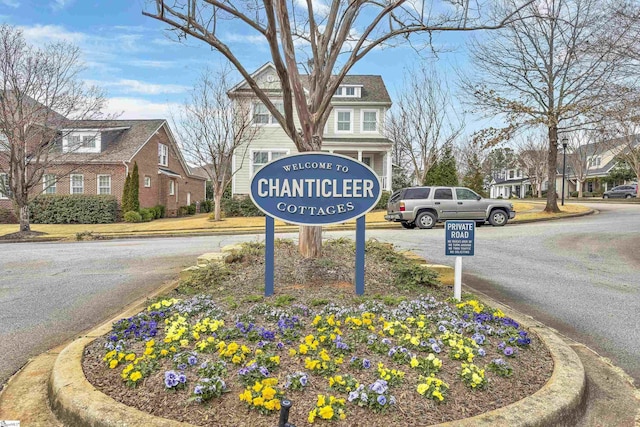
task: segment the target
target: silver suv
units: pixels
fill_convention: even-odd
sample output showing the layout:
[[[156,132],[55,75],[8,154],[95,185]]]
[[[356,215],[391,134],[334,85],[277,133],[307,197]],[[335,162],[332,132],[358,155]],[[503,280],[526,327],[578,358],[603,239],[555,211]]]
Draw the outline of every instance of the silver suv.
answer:
[[[494,226],[503,226],[511,219],[515,218],[516,213],[513,209],[513,205],[506,201],[491,199],[484,199],[472,190],[464,187],[414,187],[404,188],[393,193],[388,201],[386,221],[400,222],[404,228],[412,229],[417,226],[422,229],[430,229],[438,222],[457,219],[474,220],[480,225],[487,221]]]

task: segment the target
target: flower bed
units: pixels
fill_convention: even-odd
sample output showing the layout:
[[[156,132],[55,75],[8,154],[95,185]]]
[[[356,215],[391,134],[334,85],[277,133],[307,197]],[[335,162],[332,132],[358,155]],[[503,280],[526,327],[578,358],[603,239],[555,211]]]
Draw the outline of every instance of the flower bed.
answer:
[[[291,400],[290,422],[298,426],[311,423],[355,426],[426,425],[468,417],[515,402],[539,389],[550,375],[552,363],[546,350],[536,338],[502,313],[471,299],[458,304],[420,293],[393,301],[340,297],[350,292],[337,287],[326,293],[341,304],[315,298],[304,304],[291,302],[294,298],[264,300],[254,297],[237,307],[226,300],[205,295],[158,301],[136,316],[115,323],[112,332],[87,347],[83,366],[87,377],[96,387],[119,401],[156,415],[206,426],[277,426],[282,398]]]

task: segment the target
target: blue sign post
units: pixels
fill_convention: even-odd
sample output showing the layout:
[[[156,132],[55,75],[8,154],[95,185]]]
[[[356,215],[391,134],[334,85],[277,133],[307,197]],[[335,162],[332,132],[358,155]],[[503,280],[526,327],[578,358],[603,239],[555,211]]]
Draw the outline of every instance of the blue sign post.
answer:
[[[288,223],[300,225],[319,226],[340,223],[357,218],[356,243],[356,293],[361,296],[364,292],[364,276],[365,214],[375,207],[381,195],[380,182],[375,172],[366,165],[346,156],[319,152],[308,152],[280,158],[266,165],[255,174],[251,182],[250,198],[267,215],[265,247],[265,295],[270,297],[274,293],[273,278],[274,261],[273,256],[273,217]]]
[[[475,247],[475,221],[455,220],[445,221],[445,256],[455,256],[454,279],[454,298],[460,302],[461,299],[462,256],[473,256]]]

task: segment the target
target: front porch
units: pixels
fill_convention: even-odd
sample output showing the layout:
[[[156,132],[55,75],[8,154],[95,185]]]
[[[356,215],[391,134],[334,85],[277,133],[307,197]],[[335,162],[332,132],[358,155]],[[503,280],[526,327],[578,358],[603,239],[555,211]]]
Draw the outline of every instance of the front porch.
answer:
[[[326,147],[323,151],[348,157],[355,159],[367,165],[375,172],[378,177],[380,184],[382,190],[392,192],[392,172],[391,153],[387,151],[383,151],[370,149],[356,149],[336,148],[334,149]]]

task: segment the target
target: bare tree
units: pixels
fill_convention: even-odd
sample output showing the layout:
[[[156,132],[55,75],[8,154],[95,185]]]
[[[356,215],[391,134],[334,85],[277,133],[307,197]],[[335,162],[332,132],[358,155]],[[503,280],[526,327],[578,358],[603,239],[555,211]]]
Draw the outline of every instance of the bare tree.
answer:
[[[559,212],[554,185],[557,171],[558,133],[589,123],[590,115],[597,116],[597,111],[615,100],[619,94],[614,90],[615,85],[625,78],[621,68],[627,61],[619,52],[636,37],[629,35],[633,30],[630,24],[610,26],[602,25],[611,19],[610,3],[597,0],[540,0],[526,7],[518,15],[531,17],[525,21],[516,20],[490,35],[487,40],[477,40],[471,46],[474,75],[465,78],[464,85],[477,107],[488,115],[503,114],[509,123],[501,130],[491,129],[481,136],[487,137],[487,143],[510,138],[517,129],[542,125],[546,127],[548,140],[547,161],[548,180],[550,184],[545,212]]]
[[[418,70],[410,71],[405,79],[407,83],[398,100],[387,122],[386,131],[388,137],[393,141],[399,151],[405,154],[411,164],[416,182],[423,183],[426,175],[436,160],[440,151],[446,144],[453,143],[460,135],[464,128],[464,120],[458,116],[451,102],[451,94],[444,80],[432,69],[422,68]]]
[[[64,162],[77,147],[69,146],[62,150],[58,143],[74,120],[83,120],[103,117],[99,114],[105,102],[102,92],[94,87],[86,88],[79,77],[82,67],[79,48],[67,43],[56,43],[37,48],[27,44],[20,30],[5,24],[0,27],[0,126],[0,170],[8,176],[2,183],[2,192],[11,199],[19,215],[20,231],[29,232],[30,228],[28,202],[43,190],[42,177],[47,168]]]
[[[532,193],[535,193],[540,199],[542,196],[542,185],[548,175],[547,142],[544,135],[532,135],[517,144],[518,151],[517,160],[525,175],[531,183],[532,189]]]
[[[258,135],[261,127],[253,125],[250,100],[241,98],[231,99],[227,94],[232,85],[229,79],[230,71],[227,67],[216,71],[206,69],[202,72],[193,89],[188,100],[183,105],[179,113],[176,126],[181,141],[187,155],[202,165],[212,183],[214,198],[214,217],[217,222],[221,219],[221,200],[224,192],[230,183],[235,172],[232,168],[232,159],[235,153],[240,162],[236,167],[241,168],[247,154],[248,146]]]
[[[156,9],[143,14],[169,24],[175,30],[179,38],[189,35],[207,43],[229,60],[295,144],[299,152],[319,150],[322,144],[322,132],[331,111],[331,98],[343,79],[355,64],[377,47],[405,43],[413,33],[423,34],[422,43],[429,44],[432,33],[440,31],[462,31],[498,28],[513,19],[513,11],[507,11],[503,16],[488,15],[484,2],[419,1],[399,0],[388,1],[368,0],[338,1],[314,0],[254,0],[250,1],[218,0],[148,0]],[[259,86],[225,38],[239,29],[248,34],[258,36],[267,42],[278,77],[283,103],[283,112],[279,111],[269,93]],[[299,251],[306,257],[318,257],[321,250],[321,227],[300,227]],[[300,68],[305,68],[308,75],[308,87],[303,87]],[[296,112],[299,123],[294,120],[294,108]]]

